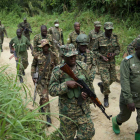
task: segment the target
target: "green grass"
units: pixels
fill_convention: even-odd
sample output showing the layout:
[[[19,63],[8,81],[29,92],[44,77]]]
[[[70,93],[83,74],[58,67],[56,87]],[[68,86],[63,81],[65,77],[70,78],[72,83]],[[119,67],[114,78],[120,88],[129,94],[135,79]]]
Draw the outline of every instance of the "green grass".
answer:
[[[30,23],[32,28],[33,32],[31,35],[31,40],[36,34],[40,33],[40,26],[44,24],[45,25],[49,28],[52,26],[54,26],[54,24],[53,24],[55,19],[58,18],[60,22],[60,28],[64,29],[63,30],[64,37],[65,43],[70,32],[72,32],[74,29],[73,25],[75,21],[77,21],[81,23],[81,30],[85,31],[87,35],[94,27],[94,21],[99,20],[102,24],[102,26],[105,22],[110,21],[114,23],[114,29],[113,33],[118,35],[118,39],[121,47],[121,52],[119,56],[117,56],[117,64],[121,64],[120,63],[122,59],[122,56],[128,44],[135,38],[136,38],[139,33],[140,27],[135,23],[139,22],[136,20],[138,15],[136,15],[135,14],[133,22],[128,16],[128,19],[125,21],[122,20],[124,19],[114,18],[113,15],[107,14],[99,14],[99,13],[95,11],[94,14],[92,11],[82,12],[77,13],[75,9],[75,11],[70,13],[66,12],[63,13],[59,15],[56,13],[55,13],[52,15],[50,15],[46,13],[42,13],[33,17],[27,17],[28,22]],[[17,13],[9,13],[9,14],[2,12],[4,13],[0,13],[1,18],[2,22],[6,27],[8,34],[8,36],[12,38],[16,35],[17,24],[23,21],[23,17],[25,17],[25,13],[23,13],[23,15],[20,19],[19,16],[15,14]],[[103,25],[101,29],[103,30]]]
[[[6,69],[7,70],[9,66],[1,66],[0,69],[0,118],[0,139],[5,140],[7,139],[10,140],[53,140],[50,138],[56,139],[58,136],[55,134],[60,132],[57,128],[55,132],[49,136],[46,136],[46,123],[47,122],[42,119],[42,114],[38,112],[38,111],[40,107],[36,108],[36,109],[31,111],[28,107],[29,102],[33,101],[31,100],[33,99],[29,96],[30,92],[27,86],[24,84],[21,85],[17,80],[14,75],[10,75],[6,73]],[[47,113],[44,114],[47,115]]]

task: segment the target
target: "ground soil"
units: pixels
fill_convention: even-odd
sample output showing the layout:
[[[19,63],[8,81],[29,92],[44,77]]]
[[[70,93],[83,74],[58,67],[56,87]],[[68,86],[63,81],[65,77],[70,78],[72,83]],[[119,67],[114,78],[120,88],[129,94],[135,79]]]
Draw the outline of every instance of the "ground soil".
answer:
[[[112,124],[111,120],[109,121],[100,110],[97,106],[95,109],[94,105],[91,105],[91,117],[94,123],[95,127],[95,132],[96,132],[94,137],[93,140],[134,140],[135,134],[136,128],[137,130],[136,117],[136,112],[132,113],[132,115],[130,119],[120,127],[121,133],[118,135],[114,134],[114,133],[112,130]],[[106,113],[110,115],[116,116],[119,112],[119,99],[121,90],[120,83],[119,83],[116,82],[111,85],[111,93],[109,97],[109,101],[110,105],[109,108],[106,108]],[[9,73],[10,72],[16,73],[16,66],[14,58],[12,60],[8,60],[11,55],[9,49],[9,43],[10,39],[9,38],[5,38],[3,46],[4,50],[5,51],[1,53],[0,60],[0,65],[7,64],[9,64],[10,69]],[[56,114],[51,116],[53,126],[49,127],[47,130],[47,134],[49,134],[56,130],[54,129],[59,127],[58,112],[58,98],[56,97],[51,97],[50,95],[50,100],[54,100],[50,102],[51,106],[51,112]],[[28,86],[31,92],[33,98],[33,96],[34,86],[32,80],[30,73],[31,73],[31,65],[33,58],[29,49],[28,52],[29,67],[25,70],[26,75],[24,77],[24,81]],[[100,91],[99,86],[98,88],[97,83],[101,81],[99,75],[96,75],[96,76],[93,83],[94,85],[95,91],[98,97],[103,104],[103,96]],[[30,102],[28,106],[31,110],[35,108],[32,106],[32,102]],[[36,101],[38,104],[39,100],[39,96],[38,95]]]

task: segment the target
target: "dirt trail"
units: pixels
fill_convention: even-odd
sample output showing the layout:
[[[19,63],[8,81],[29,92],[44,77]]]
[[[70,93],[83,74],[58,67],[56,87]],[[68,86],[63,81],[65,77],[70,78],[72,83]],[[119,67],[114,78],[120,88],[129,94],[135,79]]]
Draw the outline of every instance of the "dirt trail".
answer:
[[[94,123],[95,127],[95,132],[96,132],[94,137],[93,140],[134,140],[135,132],[137,128],[136,119],[136,112],[132,113],[130,120],[125,123],[120,127],[121,131],[120,135],[115,135],[112,130],[112,122],[107,119],[106,118],[97,107],[95,109],[94,105],[91,105],[91,113],[92,119]],[[109,101],[110,103],[110,107],[106,109],[107,114],[115,116],[116,115],[119,113],[119,101],[120,91],[121,89],[120,84],[115,82],[111,86],[111,92]],[[8,60],[11,55],[9,51],[9,43],[10,39],[5,38],[3,46],[5,52],[1,53],[0,61],[1,65],[4,64],[9,64],[12,71],[15,72],[16,72],[16,66],[14,58],[12,60]],[[29,49],[28,54],[29,65],[28,67],[25,71],[26,75],[24,76],[24,80],[25,82],[31,90],[32,96],[33,96],[34,85],[33,84],[30,74],[31,65],[33,57],[32,58],[31,52]],[[99,88],[97,85],[97,84],[100,80],[100,78],[101,77],[97,76],[96,77],[93,84],[97,95],[98,97],[101,101],[103,104],[103,96],[100,92]],[[58,100],[57,96],[56,98],[50,96],[50,100],[54,99],[53,100],[51,103],[51,112],[54,113],[58,113]],[[57,129],[59,126],[59,122],[57,118],[55,118],[59,116],[57,115],[53,115],[52,118],[52,123]],[[50,133],[56,130],[55,129],[54,127],[49,127],[47,133]],[[31,109],[35,109],[32,106],[32,102],[29,103],[29,108]],[[38,104],[39,100],[39,96],[38,95],[36,101]]]

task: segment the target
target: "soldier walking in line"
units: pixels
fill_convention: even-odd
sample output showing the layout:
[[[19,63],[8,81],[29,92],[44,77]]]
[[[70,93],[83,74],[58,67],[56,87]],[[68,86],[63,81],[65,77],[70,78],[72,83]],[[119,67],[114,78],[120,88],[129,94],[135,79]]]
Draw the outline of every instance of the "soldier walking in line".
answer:
[[[41,45],[39,46],[42,50],[41,52],[37,52],[34,57],[31,67],[31,75],[34,83],[37,82],[37,91],[40,97],[40,106],[41,106],[46,103],[49,102],[49,94],[48,87],[51,74],[53,68],[58,64],[56,54],[49,49],[53,46],[51,44],[48,39],[44,39],[41,41]],[[50,104],[48,104],[41,108],[41,113],[46,112],[50,113]],[[36,81],[33,76],[35,72],[36,74],[36,69],[38,67],[39,77],[38,81]],[[50,126],[51,122],[50,114],[49,113],[46,117],[47,121],[47,126]]]
[[[110,91],[110,85],[114,82],[116,81],[116,77],[115,62],[115,56],[120,54],[120,47],[118,41],[117,35],[113,34],[112,35],[113,28],[114,30],[113,23],[111,22],[107,22],[104,24],[104,28],[105,32],[98,37],[97,38],[95,41],[93,48],[94,53],[98,58],[99,68],[102,82],[98,83],[98,87],[99,86],[101,91],[104,95],[104,105],[105,107],[109,107],[109,102],[108,98]]]
[[[134,112],[136,108],[137,114],[137,120],[138,128],[135,134],[135,140],[140,140],[140,89],[139,91],[140,83],[140,39],[137,39],[135,43],[135,53],[126,57],[122,62],[121,64],[120,71],[121,76],[120,74],[121,80],[120,78],[121,84],[120,106],[120,113],[116,116],[112,118],[112,123],[113,131],[117,134],[121,133],[120,132],[120,130],[119,126],[123,124],[122,123],[126,122],[131,116],[132,112]]]
[[[33,42],[33,48],[34,46],[33,51],[33,55],[34,55],[38,52],[42,51],[42,49],[40,47],[42,38],[43,39],[47,39],[51,44],[52,46],[53,44],[51,35],[47,34],[47,27],[44,25],[42,25],[41,28],[41,33],[36,35],[35,36]],[[52,50],[53,45],[51,48]]]
[[[74,45],[77,49],[77,46],[76,39],[79,34],[85,34],[85,32],[80,30],[80,23],[79,22],[75,22],[74,24],[74,28],[75,30],[69,34],[67,41],[67,44],[72,44],[70,43],[74,44]]]
[[[29,63],[28,62],[28,55],[27,48],[29,45],[32,51],[32,46],[27,38],[23,35],[22,36],[22,32],[21,29],[17,29],[17,36],[12,39],[9,44],[10,50],[10,51],[12,54],[14,49],[14,54],[17,56],[14,56],[18,59],[16,60],[17,66],[17,70],[19,65],[19,69],[18,74],[20,79],[20,83],[24,83],[23,82],[22,74],[23,76],[25,75],[25,71],[24,71],[27,67]]]
[[[76,76],[77,77],[82,79],[87,83],[88,83],[93,90],[94,90],[89,83],[90,83],[90,80],[93,81],[90,71],[88,71],[88,67],[85,63],[80,61],[76,61],[76,56],[78,53],[73,45],[74,44],[69,44],[68,47],[63,47],[62,53],[63,52],[64,63],[61,64],[55,67],[52,72],[49,87],[49,91],[51,96],[59,96],[59,113],[65,116],[60,116],[60,130],[62,133],[65,139],[66,140],[91,140],[95,133],[94,125],[91,119],[90,113],[89,98],[87,98],[87,94],[85,92],[81,92],[80,88],[83,88],[78,83],[72,80],[72,78],[62,71],[61,72],[60,67],[64,65],[65,62],[68,66],[69,66]],[[81,106],[77,105],[79,95],[81,94],[84,100]],[[86,78],[85,74],[85,70],[89,76],[89,78]],[[76,130],[77,132],[77,138],[75,139],[74,138],[76,134]]]

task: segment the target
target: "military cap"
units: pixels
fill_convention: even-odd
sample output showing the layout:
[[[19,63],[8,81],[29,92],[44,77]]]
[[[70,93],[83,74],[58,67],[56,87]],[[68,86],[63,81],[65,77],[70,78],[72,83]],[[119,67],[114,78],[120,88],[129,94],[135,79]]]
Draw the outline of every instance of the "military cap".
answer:
[[[57,18],[54,22],[54,23],[58,23],[59,21]]]
[[[63,55],[67,57],[74,56],[72,55],[77,55],[78,53],[78,52],[73,44],[68,44],[60,46],[60,55],[63,56]]]
[[[137,38],[140,38],[140,35],[138,35]]]
[[[47,44],[51,47],[52,46],[48,40],[46,39],[42,39],[41,41],[41,45],[38,47],[42,47],[46,45]]]
[[[112,22],[105,22],[104,24],[104,28],[108,30],[110,29],[114,29],[113,24]]]
[[[26,16],[23,20],[27,20]]]
[[[101,27],[101,23],[99,21],[95,21],[94,24],[94,26],[99,27]]]
[[[140,39],[139,37],[136,41],[135,46],[135,48],[140,47]]]

